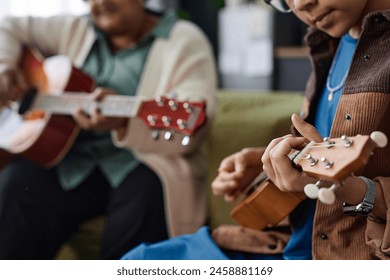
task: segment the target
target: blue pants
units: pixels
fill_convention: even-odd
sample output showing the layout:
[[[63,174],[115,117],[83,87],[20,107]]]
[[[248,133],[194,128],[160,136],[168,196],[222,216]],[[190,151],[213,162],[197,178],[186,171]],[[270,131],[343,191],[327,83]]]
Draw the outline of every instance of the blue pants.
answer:
[[[249,259],[278,260],[284,259],[283,258],[282,254],[269,255],[248,253],[224,250],[218,247],[211,237],[209,227],[203,227],[196,232],[197,233],[179,236],[165,241],[152,244],[143,243],[127,253],[121,258],[124,260],[226,260],[230,259],[241,260]]]

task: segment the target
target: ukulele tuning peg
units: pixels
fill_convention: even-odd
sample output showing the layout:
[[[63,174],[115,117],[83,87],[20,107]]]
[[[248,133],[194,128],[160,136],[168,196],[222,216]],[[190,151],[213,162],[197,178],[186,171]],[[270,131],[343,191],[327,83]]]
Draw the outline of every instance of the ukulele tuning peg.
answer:
[[[324,137],[326,138],[323,138],[324,143],[326,148],[331,148],[333,145],[334,147],[335,141],[332,140],[328,137]]]
[[[387,136],[382,132],[378,131],[375,131],[371,133],[370,138],[374,141],[377,146],[378,147],[382,148],[386,146],[388,142]]]
[[[324,157],[323,157],[320,159],[321,163],[322,161],[325,167],[325,169],[330,169],[333,165],[334,163],[333,162],[329,160]]]
[[[331,204],[333,204],[336,198],[335,195],[334,190],[336,187],[336,185],[334,184],[329,188],[321,188],[318,192],[318,198],[322,203],[330,205]]]
[[[309,154],[306,156],[306,159],[310,161],[310,166],[315,166],[317,164],[318,160],[314,158]]]
[[[304,192],[306,195],[308,197],[312,199],[317,199],[318,197],[319,187],[320,181],[319,181],[315,184],[307,184],[304,188]]]
[[[351,146],[353,143],[354,142],[345,135],[344,135],[342,136],[341,137],[341,138],[344,142],[344,146],[347,148]]]
[[[181,142],[181,145],[183,146],[187,146],[191,143],[190,142],[191,137],[189,136],[184,136]]]

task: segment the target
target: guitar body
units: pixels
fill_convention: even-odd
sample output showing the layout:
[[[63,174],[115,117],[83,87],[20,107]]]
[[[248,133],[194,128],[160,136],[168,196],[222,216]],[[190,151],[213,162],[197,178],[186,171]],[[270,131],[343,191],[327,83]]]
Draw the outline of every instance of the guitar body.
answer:
[[[58,163],[65,155],[73,143],[79,131],[79,128],[70,116],[54,115],[40,111],[34,110],[29,112],[23,116],[19,116],[14,110],[10,110],[2,113],[0,131],[0,168],[7,164],[14,156],[22,156],[44,167],[51,167]],[[93,80],[88,76],[76,68],[72,66],[69,60],[62,56],[53,57],[46,60],[42,59],[39,54],[29,49],[25,49],[20,64],[21,71],[28,85],[35,88],[40,92],[60,93],[65,91],[70,92],[89,92],[93,91],[95,85]]]
[[[300,202],[306,198],[305,193],[297,193],[281,192],[270,180],[264,180],[256,189],[243,200],[233,208],[230,214],[232,218],[236,220],[241,225],[245,227],[260,230],[269,227],[275,226],[291,213],[291,212]]]
[[[155,141],[168,141],[174,145],[188,146],[191,138],[206,122],[206,105],[205,101],[192,102],[187,100],[182,101],[164,96],[157,96],[153,99],[146,100],[141,96],[110,95],[97,102],[89,97],[89,93],[93,91],[95,87],[94,81],[84,73],[73,66],[68,58],[60,55],[44,59],[37,53],[27,48],[21,59],[20,65],[21,71],[28,85],[36,90],[27,92],[19,108],[23,116],[8,108],[0,111],[0,169],[16,156],[22,156],[44,167],[52,167],[62,159],[71,147],[80,129],[71,117],[76,106],[87,114],[91,114],[96,105],[101,115],[108,117],[137,118],[143,121],[147,128],[151,130],[151,139]],[[184,136],[181,141],[170,141],[180,136]],[[160,133],[165,137],[159,137]]]

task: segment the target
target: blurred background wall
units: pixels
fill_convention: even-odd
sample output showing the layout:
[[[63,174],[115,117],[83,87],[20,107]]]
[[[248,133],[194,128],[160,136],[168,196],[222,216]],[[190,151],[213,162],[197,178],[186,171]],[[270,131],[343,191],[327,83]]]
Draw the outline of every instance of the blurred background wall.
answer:
[[[236,89],[252,91],[267,90],[280,90],[303,91],[310,69],[310,64],[307,58],[307,51],[303,44],[303,38],[306,28],[293,14],[282,14],[274,11],[260,0],[148,0],[148,7],[155,10],[162,11],[166,9],[175,9],[180,17],[192,21],[202,29],[211,42],[218,66],[220,88],[227,89]],[[62,13],[82,14],[88,12],[88,6],[83,0],[0,0],[0,17],[9,15],[18,16],[28,15],[47,16]]]

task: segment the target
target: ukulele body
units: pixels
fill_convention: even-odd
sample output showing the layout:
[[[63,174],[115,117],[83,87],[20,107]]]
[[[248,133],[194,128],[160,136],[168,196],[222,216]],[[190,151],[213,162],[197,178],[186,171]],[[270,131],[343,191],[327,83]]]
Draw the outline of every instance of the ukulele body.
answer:
[[[230,214],[233,219],[243,226],[249,228],[259,230],[266,229],[264,228],[275,226],[285,218],[300,202],[306,198],[305,193],[296,193],[282,192],[269,180],[263,180],[256,189],[243,200],[233,208]]]
[[[387,136],[380,132],[373,132],[370,136],[364,135],[358,135],[351,137],[343,136],[339,138],[329,139],[323,143],[319,143],[311,142],[302,149],[299,153],[292,157],[293,162],[304,172],[311,177],[316,178],[320,184],[316,187],[318,192],[317,197],[321,202],[329,204],[333,203],[334,199],[331,200],[325,199],[331,195],[335,199],[332,187],[340,186],[342,181],[353,173],[359,172],[368,162],[375,147],[384,147],[387,143]],[[284,192],[280,191],[270,180],[266,179],[259,184],[257,188],[231,210],[231,215],[241,226],[259,230],[276,225],[291,213],[299,203],[307,197],[304,192],[300,193]],[[331,182],[333,185],[329,188],[324,186],[324,182]]]

